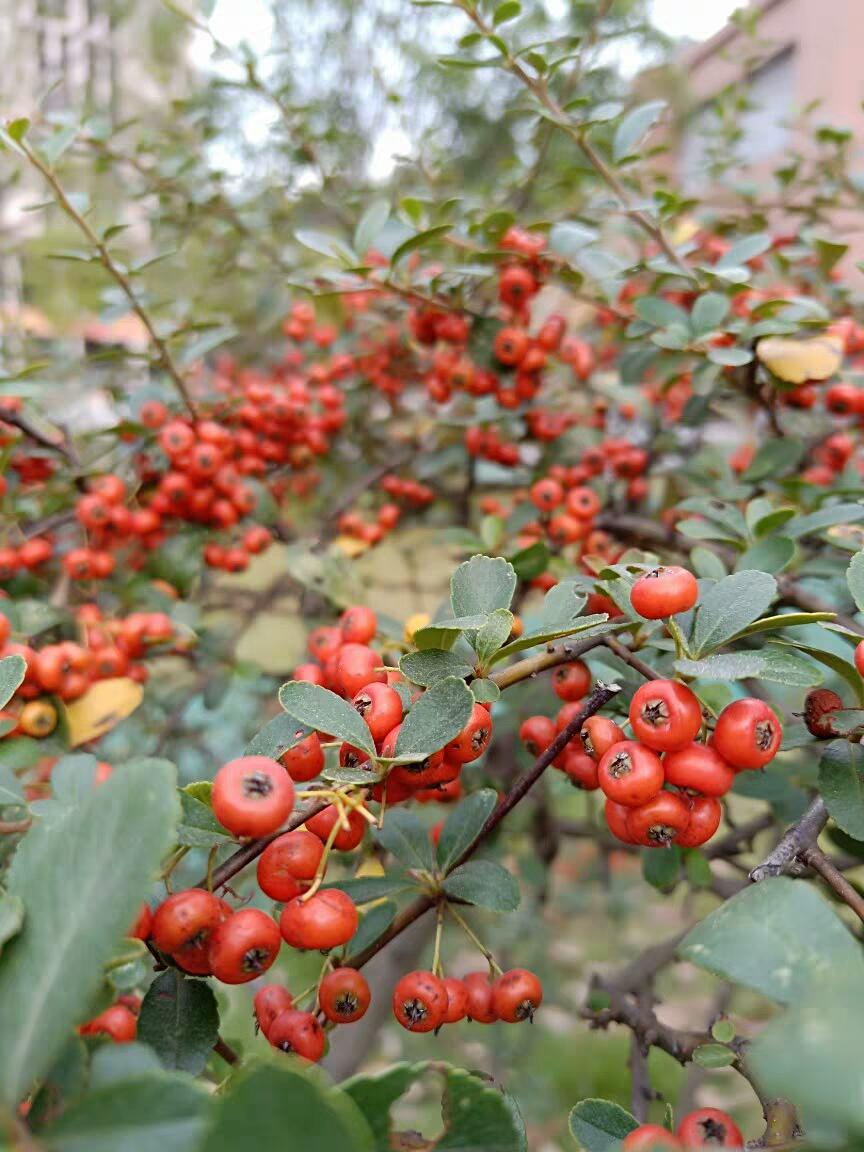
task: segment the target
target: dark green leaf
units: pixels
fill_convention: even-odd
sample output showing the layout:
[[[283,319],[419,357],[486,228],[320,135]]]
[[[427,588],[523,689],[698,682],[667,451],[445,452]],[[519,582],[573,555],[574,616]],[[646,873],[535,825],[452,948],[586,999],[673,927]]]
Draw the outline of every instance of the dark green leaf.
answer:
[[[232,841],[233,837],[216,819],[211,807],[187,793],[180,791],[181,817],[177,830],[177,844],[182,846],[205,849],[224,845]]]
[[[681,866],[681,850],[676,846],[672,845],[667,848],[647,848],[642,853],[642,868],[643,876],[647,883],[661,891],[668,892],[675,888],[680,878]]]
[[[485,824],[497,804],[497,793],[491,789],[483,789],[461,800],[448,816],[441,831],[437,851],[438,863],[442,873],[446,873],[475,839]]]
[[[720,646],[746,626],[763,614],[776,595],[776,582],[768,573],[757,571],[743,571],[726,577],[711,587],[701,598],[696,614],[693,636],[694,652],[698,655]]]
[[[478,657],[481,668],[485,668],[495,653],[499,651],[506,642],[512,631],[515,617],[508,609],[498,609],[490,613],[485,624],[476,633],[473,645]]]
[[[441,224],[425,230],[412,236],[399,245],[392,254],[391,261],[391,266],[395,267],[404,257],[414,251],[431,245],[437,240],[453,230],[453,224]],[[474,67],[483,65],[475,63]]]
[[[742,481],[749,483],[758,483],[766,479],[785,475],[797,468],[803,458],[805,447],[802,442],[794,439],[778,438],[768,440],[760,446],[749,466],[742,474]]]
[[[864,841],[864,752],[860,745],[843,740],[831,741],[824,750],[819,767],[819,787],[829,814],[841,829],[859,841]]]
[[[448,875],[443,886],[446,893],[450,896],[479,906],[497,911],[511,911],[518,907],[520,900],[519,886],[511,874],[502,866],[492,861],[484,860],[471,860],[457,868]]]
[[[434,849],[427,829],[413,811],[403,808],[392,808],[386,813],[383,826],[375,831],[375,838],[379,844],[408,869],[432,873],[435,869]]]
[[[632,1115],[616,1104],[602,1099],[587,1099],[579,1102],[570,1112],[569,1125],[571,1133],[584,1152],[619,1152],[621,1141],[639,1125]]]
[[[859,612],[864,612],[864,551],[854,554],[847,570],[847,584]]]
[[[277,760],[290,748],[308,736],[312,729],[298,723],[296,719],[286,713],[271,720],[254,736],[245,749],[244,755],[261,755]]]
[[[313,683],[302,681],[289,681],[279,689],[279,700],[284,710],[302,725],[319,732],[329,734],[367,752],[371,758],[375,758],[376,750],[368,728],[356,710],[343,699],[327,689]]]
[[[396,744],[396,757],[413,754],[428,755],[443,748],[458,735],[468,722],[474,707],[473,695],[463,679],[453,676],[449,676],[434,684],[423,693],[403,719]]]
[[[856,523],[864,518],[864,504],[846,503],[826,506],[815,512],[788,520],[784,527],[784,535],[793,539],[823,531],[827,528],[835,526]]]
[[[187,977],[175,969],[168,969],[153,980],[143,1000],[138,1025],[138,1039],[153,1049],[166,1069],[198,1075],[205,1066],[218,1037],[219,1015],[215,997],[209,985],[204,981]]]

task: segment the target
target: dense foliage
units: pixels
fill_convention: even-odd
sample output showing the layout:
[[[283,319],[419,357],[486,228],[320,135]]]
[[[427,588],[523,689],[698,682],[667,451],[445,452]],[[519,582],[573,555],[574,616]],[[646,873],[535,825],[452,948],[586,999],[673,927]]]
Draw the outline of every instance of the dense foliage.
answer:
[[[662,156],[675,125],[665,100],[629,97],[604,50],[622,38],[657,47],[640,3],[576,3],[555,20],[538,4],[419,0],[404,13],[380,4],[365,31],[335,2],[301,41],[277,19],[275,66],[217,42],[203,17],[169,4],[175,28],[209,37],[221,71],[162,115],[114,128],[94,111],[37,109],[0,129],[4,182],[31,190],[45,233],[18,239],[27,296],[64,325],[99,307],[83,359],[65,338],[4,337],[0,373],[0,1131],[6,1146],[24,1149],[321,1150],[458,1149],[509,1152],[569,1139],[590,1152],[713,1147],[855,1147],[864,1132],[859,868],[864,860],[864,634],[863,327],[847,247],[830,225],[838,210],[860,206],[847,132],[819,127],[757,193],[735,164],[740,91],[723,94],[709,156],[718,195],[700,200],[674,187]],[[382,36],[413,80],[422,162],[400,165],[384,185],[365,187],[367,116],[393,93],[361,98],[368,68],[314,72],[319,35],[353,62],[362,35]],[[238,126],[258,108],[273,116],[267,143],[255,151]],[[219,143],[249,166],[244,180],[218,169]]]

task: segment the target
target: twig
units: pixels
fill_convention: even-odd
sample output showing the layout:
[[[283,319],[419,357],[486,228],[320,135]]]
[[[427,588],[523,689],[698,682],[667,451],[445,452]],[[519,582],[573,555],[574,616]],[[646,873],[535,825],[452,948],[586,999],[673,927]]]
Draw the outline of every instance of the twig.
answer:
[[[216,1042],[213,1047],[214,1052],[230,1065],[236,1065],[239,1061],[239,1057],[235,1050],[219,1035]]]
[[[799,871],[801,867],[802,853],[814,846],[828,819],[828,815],[822,796],[817,796],[813,801],[797,823],[792,826],[765,860],[750,873],[751,882],[759,882],[770,877],[775,877],[785,873]]]
[[[662,679],[661,674],[644,661],[613,636],[607,636],[604,641],[606,646],[620,659],[648,680]]]
[[[22,139],[19,143],[21,150],[31,164],[43,177],[50,187],[60,208],[77,226],[94,250],[103,266],[124,294],[130,306],[143,325],[157,354],[156,363],[165,369],[181,396],[191,417],[197,420],[197,411],[186,383],[175,362],[164,338],[160,335],[127,276],[116,263],[106,245],[70,201],[62,185],[53,170]]]
[[[864,923],[864,898],[842,874],[833,863],[817,845],[814,844],[800,852],[800,859],[820,875],[839,898],[853,910],[860,920]]]

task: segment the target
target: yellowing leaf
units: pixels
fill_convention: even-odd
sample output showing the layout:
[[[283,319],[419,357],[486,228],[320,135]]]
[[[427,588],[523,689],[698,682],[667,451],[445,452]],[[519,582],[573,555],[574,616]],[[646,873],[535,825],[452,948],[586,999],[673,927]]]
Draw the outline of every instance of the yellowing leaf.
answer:
[[[671,237],[673,244],[677,246],[683,245],[693,239],[701,230],[701,224],[693,217],[683,217],[676,225],[673,230]]]
[[[70,746],[75,747],[96,739],[105,734],[139,707],[143,697],[143,687],[131,678],[115,678],[97,682],[80,698],[67,705],[66,709]]]
[[[370,856],[359,866],[355,874],[355,878],[376,877],[381,877],[385,875],[385,870],[380,860],[376,857]]]
[[[416,613],[408,617],[405,622],[404,631],[404,637],[407,643],[411,643],[416,632],[428,626],[432,620],[428,613]]]
[[[338,535],[333,542],[333,546],[349,559],[363,554],[369,549],[370,545],[366,542],[352,536],[344,535]]]
[[[772,337],[761,340],[757,347],[757,357],[775,376],[789,383],[800,384],[810,380],[819,381],[826,380],[837,372],[841,364],[843,355],[842,344],[839,338],[826,335],[821,335],[809,340]]]

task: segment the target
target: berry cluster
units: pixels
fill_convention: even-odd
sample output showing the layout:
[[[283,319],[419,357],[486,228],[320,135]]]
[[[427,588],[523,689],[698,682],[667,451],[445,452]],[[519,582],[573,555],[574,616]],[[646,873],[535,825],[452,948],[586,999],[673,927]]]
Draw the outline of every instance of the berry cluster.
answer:
[[[621,1142],[622,1152],[685,1152],[689,1149],[709,1148],[739,1150],[744,1149],[744,1139],[740,1130],[728,1114],[718,1109],[707,1107],[691,1111],[682,1118],[674,1133],[661,1125],[643,1124],[632,1130]]]

